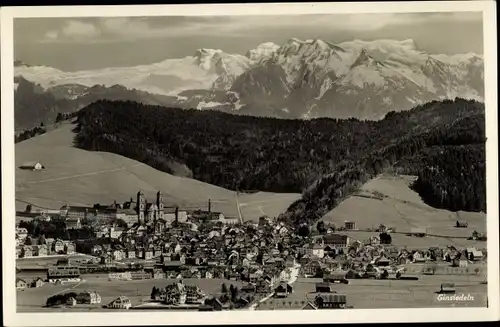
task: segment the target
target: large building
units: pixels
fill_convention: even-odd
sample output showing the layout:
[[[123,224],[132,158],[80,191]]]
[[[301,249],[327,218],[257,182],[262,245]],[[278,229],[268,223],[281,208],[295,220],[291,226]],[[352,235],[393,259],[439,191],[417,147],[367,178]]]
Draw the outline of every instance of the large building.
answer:
[[[164,208],[163,197],[161,191],[158,191],[156,197],[156,203],[147,203],[143,192],[139,191],[137,194],[137,202],[136,209],[138,220],[140,224],[149,223],[155,222],[155,221],[164,219]]]

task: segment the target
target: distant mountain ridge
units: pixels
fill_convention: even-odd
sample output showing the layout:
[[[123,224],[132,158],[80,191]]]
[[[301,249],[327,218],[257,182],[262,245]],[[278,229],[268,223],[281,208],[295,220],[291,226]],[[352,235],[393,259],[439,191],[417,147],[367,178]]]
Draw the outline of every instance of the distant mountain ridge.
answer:
[[[305,119],[320,117],[345,118],[351,117],[374,120],[382,119],[387,112],[405,110],[428,101],[459,97],[484,101],[484,65],[483,56],[471,53],[455,55],[429,54],[419,49],[413,40],[385,40],[365,41],[357,40],[335,44],[317,39],[306,41],[293,38],[281,46],[268,41],[248,51],[246,55],[230,54],[218,49],[199,49],[191,56],[178,59],[168,59],[158,63],[131,67],[117,67],[88,71],[64,72],[54,68],[41,66],[29,66],[21,62],[16,62],[14,74],[39,85],[46,90],[57,91],[58,97],[64,96],[64,90],[68,90],[66,97],[74,100],[85,87],[122,85],[127,89],[166,96],[162,105],[184,108],[213,109],[236,114]]]

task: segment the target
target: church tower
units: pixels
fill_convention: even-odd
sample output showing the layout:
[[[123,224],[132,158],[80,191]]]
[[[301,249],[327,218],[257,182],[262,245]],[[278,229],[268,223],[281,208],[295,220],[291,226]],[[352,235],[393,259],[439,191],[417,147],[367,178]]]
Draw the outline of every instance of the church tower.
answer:
[[[144,195],[142,191],[139,191],[137,194],[137,208],[138,220],[140,224],[143,224],[144,222],[145,202],[145,200]]]
[[[156,220],[165,218],[164,217],[164,208],[162,192],[158,190],[157,195],[157,211]]]

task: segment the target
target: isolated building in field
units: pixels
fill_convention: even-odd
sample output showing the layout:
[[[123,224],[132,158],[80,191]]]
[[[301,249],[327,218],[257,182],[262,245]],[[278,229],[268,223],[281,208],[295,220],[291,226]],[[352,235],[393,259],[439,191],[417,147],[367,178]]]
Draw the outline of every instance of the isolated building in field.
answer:
[[[345,221],[345,229],[348,230],[355,230],[356,228],[356,223],[352,221]]]
[[[45,169],[45,168],[40,162],[36,161],[34,162],[27,162],[23,163],[20,167],[21,169],[37,171],[40,170]]]
[[[331,293],[320,293],[315,296],[314,302],[315,306],[319,308],[320,309],[324,309],[329,308],[327,309],[337,308],[339,309],[344,308],[347,302],[345,294]]]
[[[443,283],[441,284],[440,293],[450,293],[454,294],[456,292],[455,285],[454,283]]]
[[[468,225],[467,221],[463,219],[460,219],[456,221],[456,227],[459,228],[467,228],[468,226]]]

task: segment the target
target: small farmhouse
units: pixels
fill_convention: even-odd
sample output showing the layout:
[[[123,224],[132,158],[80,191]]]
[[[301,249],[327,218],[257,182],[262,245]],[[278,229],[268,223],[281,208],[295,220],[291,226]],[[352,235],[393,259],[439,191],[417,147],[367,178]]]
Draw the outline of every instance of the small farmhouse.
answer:
[[[286,297],[291,293],[293,292],[293,288],[290,284],[282,282],[275,288],[275,292],[274,293],[275,297],[282,298]]]
[[[16,278],[16,288],[19,289],[24,289],[28,287],[28,286],[27,282],[23,279],[19,278]]]
[[[455,293],[455,284],[453,283],[443,283],[441,284],[440,293]]]
[[[39,170],[45,169],[45,167],[39,162],[25,162],[27,163],[23,163],[20,167],[21,169],[30,170],[36,171]]]
[[[107,305],[106,307],[110,309],[130,309],[131,305],[131,301],[126,297],[124,296],[120,296],[114,300]]]

